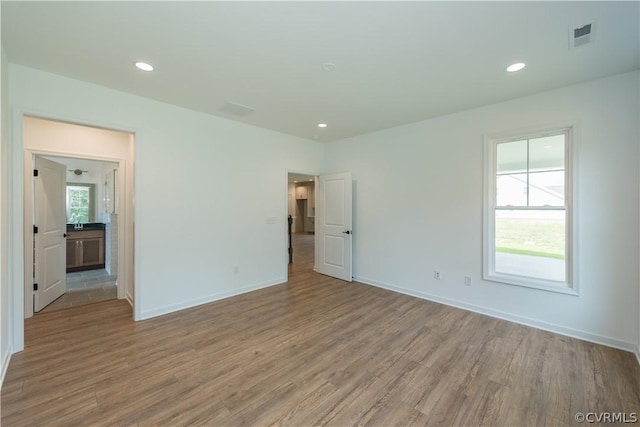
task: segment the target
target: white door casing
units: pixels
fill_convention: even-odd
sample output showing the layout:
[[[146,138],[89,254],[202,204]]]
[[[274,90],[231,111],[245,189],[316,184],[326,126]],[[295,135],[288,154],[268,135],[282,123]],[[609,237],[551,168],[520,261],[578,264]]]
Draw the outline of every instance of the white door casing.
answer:
[[[66,292],[66,211],[65,207],[66,195],[66,166],[40,157],[35,157],[35,168],[38,172],[38,176],[34,177],[35,183],[34,203],[35,221],[38,231],[34,236],[34,243],[35,247],[34,256],[35,275],[34,282],[38,285],[38,289],[34,292],[34,312],[38,312]]]
[[[350,172],[341,173],[319,176],[316,197],[316,224],[318,259],[316,268],[319,273],[352,282],[352,178]]]

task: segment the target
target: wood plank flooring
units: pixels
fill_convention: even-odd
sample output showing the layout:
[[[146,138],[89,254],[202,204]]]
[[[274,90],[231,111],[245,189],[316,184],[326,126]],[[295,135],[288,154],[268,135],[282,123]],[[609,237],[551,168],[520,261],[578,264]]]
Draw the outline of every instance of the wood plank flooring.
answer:
[[[70,426],[103,425],[287,425],[296,426],[319,425],[485,425],[510,426],[575,425],[575,412],[640,412],[640,367],[632,354],[360,284],[349,284],[311,272],[313,257],[296,257],[288,283],[141,322],[132,322],[129,304],[116,300],[48,313],[26,320],[26,351],[13,355],[2,391],[1,421],[3,426],[59,425]]]

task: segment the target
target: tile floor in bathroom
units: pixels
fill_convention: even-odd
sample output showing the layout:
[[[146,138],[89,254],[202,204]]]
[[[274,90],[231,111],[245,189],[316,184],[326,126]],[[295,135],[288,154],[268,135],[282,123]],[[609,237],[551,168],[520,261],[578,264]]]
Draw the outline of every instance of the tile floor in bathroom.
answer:
[[[115,285],[117,276],[109,274],[106,269],[102,268],[102,269],[89,270],[67,273],[66,277],[67,279],[67,290],[91,289],[109,285]]]
[[[105,300],[117,298],[116,275],[110,275],[105,269],[90,270],[75,272],[67,274],[67,292],[38,313],[43,313]]]

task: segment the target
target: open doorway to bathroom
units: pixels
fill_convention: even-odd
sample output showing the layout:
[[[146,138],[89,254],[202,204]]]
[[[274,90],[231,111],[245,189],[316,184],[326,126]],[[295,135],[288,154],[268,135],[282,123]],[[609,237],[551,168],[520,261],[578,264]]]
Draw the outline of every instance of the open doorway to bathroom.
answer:
[[[24,294],[16,296],[16,303],[23,305],[22,319],[30,317],[57,301],[51,308],[65,308],[115,297],[126,300],[134,307],[133,232],[133,201],[134,151],[135,137],[133,133],[30,116],[23,113],[20,117],[23,126],[16,126],[24,145],[23,197],[24,209],[24,283]],[[49,194],[43,187],[49,185],[56,196],[42,198],[42,194]],[[38,211],[37,206],[51,206],[54,199],[56,207]],[[38,260],[44,265],[40,270]],[[24,324],[18,320],[21,330]]]
[[[311,175],[295,173],[288,173],[288,207],[290,238],[288,239],[289,245],[289,276],[296,273],[313,271],[315,266],[315,176]]]
[[[118,258],[117,243],[118,216],[115,210],[118,163],[87,159],[50,156],[36,156],[64,165],[66,180],[65,190],[61,202],[65,206],[66,229],[65,237],[66,253],[64,271],[66,277],[64,293],[40,310],[34,306],[34,311],[41,313],[117,298]],[[41,266],[34,262],[34,271],[37,278]],[[34,198],[34,213],[37,207],[38,199]]]

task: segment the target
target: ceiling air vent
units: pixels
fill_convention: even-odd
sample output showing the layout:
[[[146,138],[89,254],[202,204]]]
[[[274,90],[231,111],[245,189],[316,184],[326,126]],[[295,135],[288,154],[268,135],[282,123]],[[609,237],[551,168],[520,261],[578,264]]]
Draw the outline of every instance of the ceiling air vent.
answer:
[[[255,112],[255,109],[250,107],[231,102],[226,102],[219,110],[236,116],[243,117]]]
[[[569,30],[569,45],[570,49],[585,45],[590,43],[594,41],[595,26],[594,22],[578,27]]]

